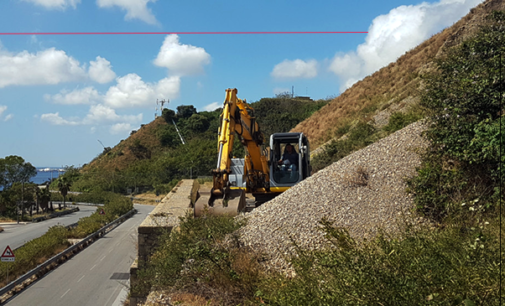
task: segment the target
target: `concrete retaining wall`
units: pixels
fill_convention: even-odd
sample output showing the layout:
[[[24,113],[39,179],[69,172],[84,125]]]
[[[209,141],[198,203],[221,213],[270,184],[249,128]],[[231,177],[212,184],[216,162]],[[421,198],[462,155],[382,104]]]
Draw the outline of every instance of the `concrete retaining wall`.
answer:
[[[175,186],[146,218],[138,228],[138,257],[132,265],[130,269],[130,288],[134,288],[138,283],[137,272],[146,267],[150,257],[154,252],[160,242],[159,237],[165,233],[170,233],[179,223],[179,217],[184,217],[188,212],[192,212],[192,204],[196,199],[199,183],[195,180],[182,180],[176,187]],[[149,292],[140,292],[130,289],[130,305],[135,306],[144,301]]]

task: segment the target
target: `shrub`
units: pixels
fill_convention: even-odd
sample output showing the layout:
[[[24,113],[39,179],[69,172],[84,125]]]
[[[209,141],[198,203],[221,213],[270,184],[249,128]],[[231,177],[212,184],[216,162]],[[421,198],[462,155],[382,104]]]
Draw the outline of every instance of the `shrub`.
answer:
[[[382,129],[386,131],[386,132],[391,133],[395,132],[407,126],[412,123],[417,121],[423,118],[422,114],[417,114],[413,112],[401,113],[403,112],[396,112],[392,114],[391,113],[388,124]]]
[[[104,207],[97,207],[97,209],[91,216],[82,218],[78,221],[78,226],[73,229],[69,232],[69,237],[76,238],[83,238],[99,229],[106,224],[116,219],[122,215],[133,209],[133,203],[129,198],[110,192],[103,192],[95,196],[97,198],[89,198],[95,200],[101,200],[97,203],[104,203]],[[103,209],[106,215],[100,215],[99,213]]]
[[[440,230],[434,230],[429,228],[407,231],[400,241],[383,234],[373,241],[358,244],[344,229],[334,227],[328,222],[323,220],[322,224],[327,240],[333,249],[314,251],[298,250],[297,255],[292,261],[297,276],[291,280],[281,275],[265,280],[257,293],[264,303],[270,305],[448,305],[499,305],[499,274],[495,266],[500,246],[498,224],[485,225],[485,222],[474,224],[475,228],[457,225]]]
[[[152,288],[169,288],[173,291],[182,290],[202,296],[215,301],[220,305],[234,305],[241,304],[246,296],[253,297],[257,276],[254,267],[254,262],[242,251],[236,248],[236,237],[227,238],[233,242],[227,244],[223,242],[227,236],[234,232],[243,225],[244,221],[238,221],[228,216],[209,216],[196,219],[189,213],[181,221],[178,229],[166,234],[160,239],[162,243],[148,263],[148,268],[138,273],[140,285],[133,290],[148,290]]]
[[[313,158],[312,163],[313,170],[317,171],[322,169],[330,164],[339,160],[355,151],[363,148],[374,142],[377,138],[375,134],[376,130],[372,125],[362,122],[358,122],[354,127],[350,128],[347,138],[344,139],[334,140],[329,144],[325,146],[324,152],[317,155]]]
[[[505,186],[500,185],[500,179],[505,173],[505,169],[501,166],[505,161],[505,125],[501,124],[503,110],[501,105],[502,101],[503,83],[500,78],[501,60],[500,55],[505,53],[505,33],[503,29],[505,18],[505,12],[494,12],[488,17],[489,22],[477,35],[450,52],[447,57],[437,62],[438,72],[427,77],[426,90],[421,99],[422,104],[430,111],[429,116],[430,125],[426,134],[433,147],[426,154],[418,176],[409,181],[410,189],[415,195],[415,201],[418,208],[433,217],[439,219],[445,216],[451,208],[459,203],[476,199],[486,208],[504,195],[498,191]]]

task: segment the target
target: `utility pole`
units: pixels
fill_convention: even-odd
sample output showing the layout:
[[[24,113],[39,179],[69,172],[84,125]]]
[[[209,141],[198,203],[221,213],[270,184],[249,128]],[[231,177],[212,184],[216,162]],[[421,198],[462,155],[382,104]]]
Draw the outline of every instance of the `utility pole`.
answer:
[[[163,110],[164,104],[168,104],[169,103],[169,99],[165,100],[165,99],[160,100],[162,101],[157,100],[157,105],[161,105],[159,109],[161,114],[162,114]],[[157,109],[156,107],[156,117],[157,115],[158,107]]]

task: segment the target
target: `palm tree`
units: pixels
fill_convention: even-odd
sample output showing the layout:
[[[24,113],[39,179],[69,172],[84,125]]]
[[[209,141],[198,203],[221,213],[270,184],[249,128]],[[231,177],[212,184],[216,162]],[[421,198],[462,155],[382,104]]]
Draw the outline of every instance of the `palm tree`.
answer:
[[[71,183],[64,177],[59,177],[57,180],[59,190],[64,199],[64,208],[66,208],[66,194],[67,196],[69,189],[70,191]]]
[[[51,197],[50,192],[48,187],[46,185],[46,188],[37,188],[37,197],[39,204],[43,211],[47,212],[49,209],[49,202]]]

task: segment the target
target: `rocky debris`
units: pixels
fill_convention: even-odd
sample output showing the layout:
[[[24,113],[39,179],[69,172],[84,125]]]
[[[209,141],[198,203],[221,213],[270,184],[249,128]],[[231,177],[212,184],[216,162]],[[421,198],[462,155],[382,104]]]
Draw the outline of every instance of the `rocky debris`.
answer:
[[[250,213],[242,216],[248,219],[247,225],[241,229],[240,238],[244,245],[250,247],[255,251],[265,253],[269,259],[265,264],[268,269],[288,271],[290,267],[285,258],[294,254],[293,241],[303,248],[318,249],[324,246],[324,234],[319,223],[322,218],[326,218],[336,226],[346,228],[351,236],[358,241],[373,238],[381,228],[387,234],[398,232],[405,221],[418,222],[409,216],[413,208],[413,198],[406,193],[405,179],[415,174],[415,168],[420,165],[420,158],[416,150],[421,150],[427,147],[428,143],[420,134],[426,128],[422,122],[416,122],[393,134],[328,166],[271,201],[264,204]]]
[[[158,291],[154,290],[156,291],[151,291],[146,300],[146,302],[139,306],[169,306],[174,305],[171,303],[171,299],[168,293],[164,291]]]

